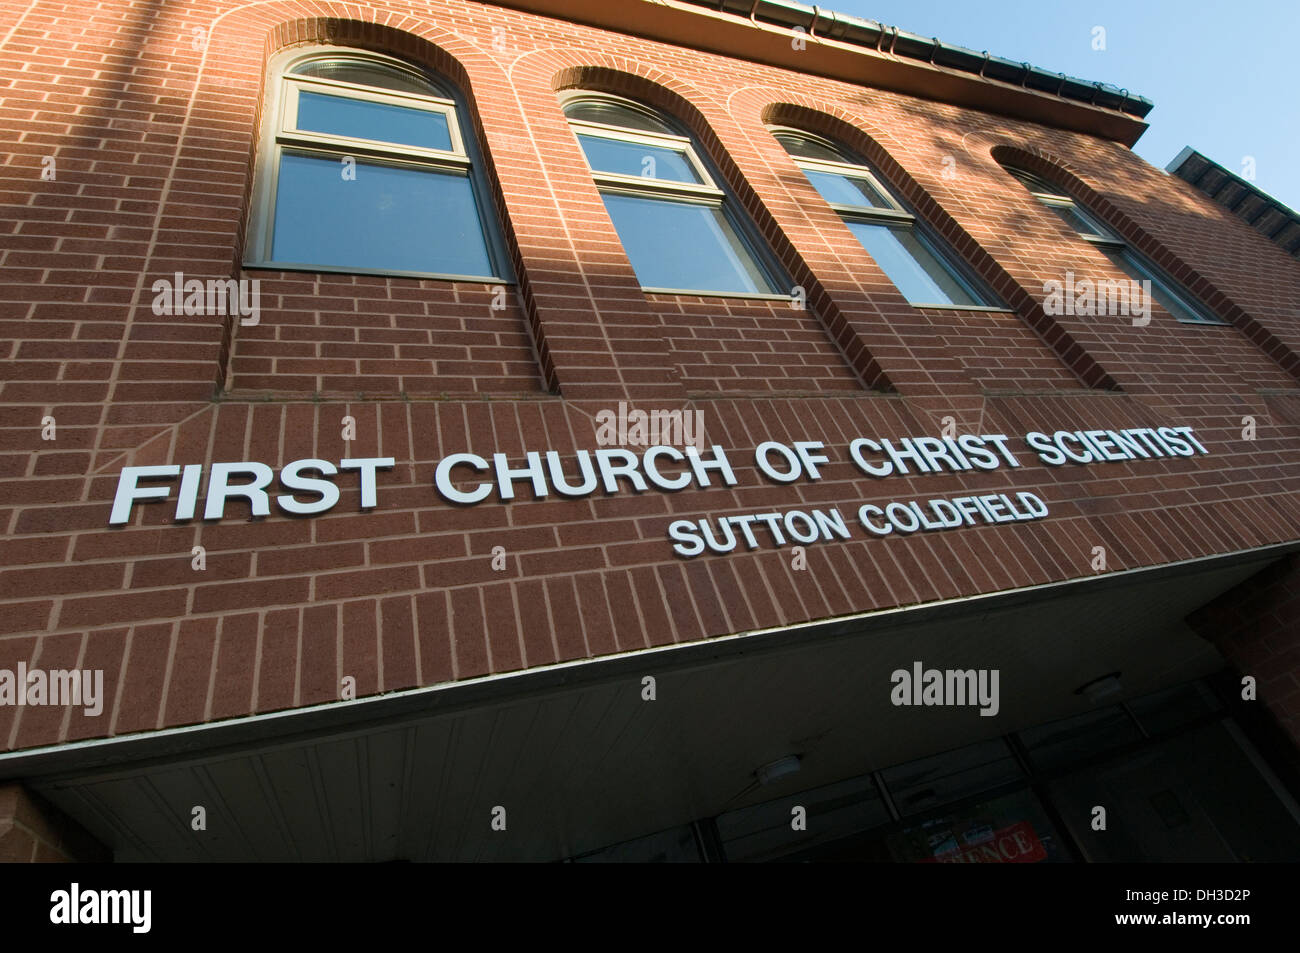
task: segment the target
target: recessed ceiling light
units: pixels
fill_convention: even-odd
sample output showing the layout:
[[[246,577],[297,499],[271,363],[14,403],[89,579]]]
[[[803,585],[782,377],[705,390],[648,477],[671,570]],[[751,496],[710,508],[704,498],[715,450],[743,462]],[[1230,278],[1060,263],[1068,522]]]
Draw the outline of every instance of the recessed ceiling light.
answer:
[[[1091,703],[1096,704],[1120,693],[1122,689],[1122,684],[1120,680],[1121,671],[1114,671],[1084,684],[1075,690],[1074,695],[1083,694]]]
[[[767,785],[787,776],[798,772],[801,768],[801,761],[798,755],[790,755],[759,767],[755,772],[760,785]]]

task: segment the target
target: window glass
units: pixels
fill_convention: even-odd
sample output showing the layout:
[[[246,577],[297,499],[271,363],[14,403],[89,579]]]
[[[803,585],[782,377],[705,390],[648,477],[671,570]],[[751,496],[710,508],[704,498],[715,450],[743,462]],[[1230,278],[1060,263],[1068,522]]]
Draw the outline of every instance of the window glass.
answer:
[[[1045,207],[1057,215],[1072,229],[1078,233],[1106,239],[1114,240],[1114,236],[1081,212],[1073,203],[1065,204],[1050,203],[1044,202]]]
[[[670,289],[706,289],[719,292],[764,293],[770,290],[761,272],[720,207],[706,204],[608,192],[602,197],[642,287]]]
[[[775,130],[773,135],[784,146],[819,194],[844,217],[846,225],[905,298],[914,305],[986,306],[992,301],[962,276],[957,266],[918,224],[913,214],[880,183],[868,165],[832,143]],[[839,168],[829,168],[821,164],[833,162]],[[853,175],[854,166],[862,173]]]
[[[867,179],[805,168],[804,173],[820,194],[832,205],[844,205],[885,209],[892,209],[896,207]]]
[[[593,170],[617,174],[699,184],[702,180],[686,157],[685,150],[612,139],[601,136],[579,134],[578,139]]]
[[[777,134],[776,138],[792,156],[815,160],[842,163],[851,161],[848,157],[829,145],[805,137],[786,134]]]
[[[773,294],[776,288],[770,274],[744,239],[731,199],[717,183],[693,140],[660,118],[620,101],[583,98],[569,101],[564,107],[625,252],[643,288],[721,294]],[[600,124],[607,128],[599,135],[588,124]],[[672,136],[671,142],[645,135]]]
[[[1101,247],[1102,252],[1125,274],[1138,281],[1149,280],[1151,297],[1166,311],[1180,321],[1188,323],[1220,323],[1204,316],[1187,301],[1164,282],[1127,248],[1113,248]]]
[[[447,117],[444,113],[303,90],[299,94],[297,124],[299,130],[447,151],[453,148]]]
[[[437,89],[433,84],[397,69],[381,65],[345,60],[311,60],[294,68],[293,74],[356,84],[395,91],[424,95],[428,95]]]
[[[565,107],[565,114],[570,119],[614,126],[637,131],[675,135],[680,135],[671,125],[643,111],[615,103],[583,100],[572,103]]]
[[[914,863],[1018,863],[1067,862],[1071,859],[1061,844],[1061,839],[1036,797],[1029,790],[1022,790],[957,809],[949,809],[916,823],[887,839],[895,861]]]
[[[975,305],[981,304],[918,237],[910,227],[848,220],[847,225],[871,256],[903,295],[913,304],[942,304]]]
[[[1121,272],[1138,281],[1150,280],[1151,296],[1166,312],[1182,323],[1227,324],[1198,303],[1193,296],[1179,288],[1178,284],[1127,246],[1122,239],[1075,202],[1064,188],[1050,183],[1038,176],[1010,166],[1004,166],[1005,170],[1033,193],[1043,205],[1063,220],[1077,233],[1096,244]]]
[[[258,163],[246,246],[248,267],[276,267],[501,281],[509,273],[498,235],[490,229],[481,176],[461,128],[456,93],[381,54],[325,57],[297,51],[286,55],[268,93],[270,108]],[[383,151],[383,159],[366,156]]]
[[[1018,179],[1032,192],[1068,198],[1069,194],[1063,187],[1055,185],[1032,173],[1011,167],[1006,167],[1007,171]]]
[[[354,181],[341,178],[338,158],[284,152],[280,163],[272,256],[277,262],[404,271],[490,276],[492,271],[470,182],[465,174],[358,161]]]

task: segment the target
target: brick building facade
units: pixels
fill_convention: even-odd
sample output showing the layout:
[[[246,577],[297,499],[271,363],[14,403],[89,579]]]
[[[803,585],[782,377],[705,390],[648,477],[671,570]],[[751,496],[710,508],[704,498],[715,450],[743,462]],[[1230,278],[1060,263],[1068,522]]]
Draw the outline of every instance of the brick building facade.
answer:
[[[1252,734],[1283,805],[1300,735],[1300,324],[1297,262],[1197,190],[1133,155],[1141,115],[865,45],[688,3],[494,5],[454,1],[78,2],[0,3],[5,154],[0,315],[0,670],[102,670],[104,707],[0,705],[0,857],[165,858],[565,858],[688,824],[704,857],[727,854],[727,813],[1001,737],[1034,754],[1022,731],[1094,710],[1079,686],[1120,671],[1117,704],[1227,676],[1214,724],[1251,705],[1276,746]],[[485,221],[507,259],[491,282],[252,266],[248,250],[278,79],[272,67],[297,50],[386,55],[429,73],[455,92]],[[574,90],[627,98],[671,119],[693,142],[782,283],[777,294],[643,291],[562,104]],[[527,452],[598,450],[598,415],[620,407],[702,413],[705,457],[722,447],[737,478],[682,490],[552,495],[454,505],[434,490],[438,461],[466,452],[523,467]],[[914,307],[768,129],[800,129],[860,156],[997,304],[986,307]],[[361,506],[362,474],[339,472],[340,502],[326,513],[256,517],[234,498],[218,519],[175,519],[175,499],[134,502],[124,526],[109,519],[126,468],[381,458],[375,507]],[[1184,323],[1156,304],[1148,320],[1052,313],[1043,289],[1065,275],[1118,277],[1113,263],[1007,172],[1008,165],[1048,180],[1186,290],[1218,323]],[[842,510],[852,538],[681,557],[672,551],[671,523],[794,509]],[[1006,435],[1020,466],[872,477],[848,457],[851,442],[946,434]],[[860,505],[1023,491],[1047,504],[1045,518],[876,536],[856,520]],[[1207,452],[1049,467],[1025,445],[1022,435],[1189,426]],[[999,669],[1003,696],[997,717],[891,707],[889,673],[913,663]],[[175,276],[259,281],[260,316],[158,314],[153,287]],[[755,468],[754,450],[767,441],[823,443],[820,478],[778,483]],[[1054,778],[1027,772],[1063,855],[1097,859]],[[875,785],[893,838],[908,832],[906,807]],[[760,784],[754,770],[787,756],[800,759],[795,778]],[[1246,674],[1258,684],[1253,702],[1231,688]],[[207,828],[191,828],[194,806],[206,804]]]

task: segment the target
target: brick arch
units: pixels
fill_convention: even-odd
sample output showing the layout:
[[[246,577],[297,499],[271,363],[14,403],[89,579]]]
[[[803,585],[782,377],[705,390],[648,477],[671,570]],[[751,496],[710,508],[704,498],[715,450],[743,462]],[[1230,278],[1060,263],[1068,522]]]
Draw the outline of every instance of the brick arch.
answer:
[[[1195,270],[1090,183],[1087,173],[1077,169],[1061,157],[1034,145],[1014,145],[1000,142],[990,145],[989,156],[1004,169],[1009,165],[1035,174],[1061,187],[1132,245],[1190,291],[1215,314],[1237,327],[1260,349],[1296,379],[1300,381],[1300,354],[1260,322],[1237,305],[1204,276]]]
[[[555,93],[576,89],[623,96],[668,114],[691,133],[717,168],[728,188],[755,220],[761,233],[769,234],[768,223],[754,214],[760,205],[758,198],[717,133],[719,124],[730,123],[737,134],[743,131],[720,104],[710,101],[703,93],[659,71],[646,68],[632,72],[638,65],[624,61],[617,66],[573,65],[560,70],[550,80]],[[710,116],[698,104],[707,104]]]
[[[1063,180],[1059,183],[1066,187],[1072,182],[1077,185],[1083,183],[1083,173],[1072,166],[1067,159],[1034,143],[1027,143],[1017,146],[998,141],[988,143],[987,150],[990,157],[1001,166],[1012,165],[1043,176],[1051,180]]]
[[[493,174],[470,78],[459,58],[447,51],[445,40],[457,38],[440,30],[428,30],[438,34],[440,42],[435,42],[422,35],[374,21],[342,17],[316,16],[281,21],[268,28],[263,47],[261,76],[254,128],[258,135],[251,155],[244,207],[236,244],[237,261],[242,255],[250,204],[249,200],[257,159],[257,146],[265,117],[267,72],[266,65],[274,55],[297,46],[333,46],[388,55],[427,69],[450,82],[465,99],[470,124],[488,168],[486,170],[498,214],[498,226],[506,230],[502,214],[504,210],[500,188]],[[374,13],[363,9],[356,13]],[[418,29],[423,24],[410,24]]]
[[[469,77],[459,59],[448,52],[442,44],[433,42],[422,35],[373,21],[336,17],[308,17],[280,22],[266,34],[264,58],[268,59],[286,48],[301,45],[322,45],[341,46],[381,53],[416,62],[451,80],[468,99],[472,95]]]
[[[574,64],[561,69],[551,77],[551,88],[557,93],[576,89],[622,96],[668,114],[691,133],[714,164],[729,188],[747,209],[752,210],[752,193],[739,168],[717,134],[715,126],[730,119],[719,104],[710,102],[712,117],[707,116],[698,104],[708,100],[702,92],[661,72],[624,60],[615,65]]]
[[[832,104],[810,106],[788,98],[769,103],[762,110],[763,122],[800,129],[838,141],[867,159],[904,198],[921,218],[970,264],[981,278],[1012,307],[1017,314],[1066,367],[1087,387],[1108,390],[1119,390],[1119,385],[1069,332],[1045,312],[1038,300],[1024,288],[934,199],[930,193],[891,153],[868,126],[851,113]]]
[[[1003,143],[990,145],[989,156],[1005,171],[1008,166],[1023,169],[1059,186],[1116,231],[1127,241],[1137,247],[1181,281],[1179,270],[1192,271],[1151,236],[1100,191],[1090,184],[1086,173],[1073,167],[1067,160],[1049,151],[1036,146],[1014,146]]]
[[[457,35],[429,23],[414,21],[407,23],[408,29],[400,29],[371,20],[337,17],[306,17],[279,22],[268,30],[264,44],[263,63],[283,50],[300,45],[339,46],[385,54],[422,66],[450,82],[465,99],[467,116],[485,165],[502,227],[509,234],[504,201],[491,157],[474,88],[476,82],[505,81],[504,73],[492,58]],[[259,113],[265,102],[264,89],[259,101]],[[472,63],[473,72],[465,66],[466,61]],[[361,10],[361,14],[378,12]],[[489,69],[496,75],[486,75]]]
[[[376,21],[336,17],[308,17],[278,23],[265,36],[264,62],[285,49],[300,45],[338,46],[381,53],[422,66],[450,82],[465,100],[466,116],[483,160],[497,215],[497,223],[505,235],[508,250],[518,271],[522,267],[512,235],[505,202],[474,89],[476,82],[506,81],[505,75],[493,58],[453,33],[419,21],[408,23],[409,29],[399,29]],[[264,94],[259,101],[259,111],[264,104]],[[465,62],[472,62],[472,71],[466,67]]]
[[[467,101],[476,133],[482,136],[467,63],[481,84],[488,69],[505,78],[493,57],[465,37],[417,17],[400,17],[377,5],[305,0],[259,1],[205,14],[187,22],[208,31],[201,55],[176,60],[177,70],[166,75],[180,85],[167,88],[166,97],[182,101],[172,111],[178,136],[162,171],[163,181],[137,281],[125,309],[123,341],[131,340],[132,328],[159,323],[150,313],[148,282],[158,271],[169,273],[168,267],[157,263],[169,256],[169,218],[189,199],[170,190],[172,184],[208,162],[201,154],[210,125],[200,114],[208,100],[233,88],[248,98],[248,108],[221,116],[222,121],[234,118],[249,133],[243,197],[229,231],[211,233],[230,245],[229,277],[240,278],[252,178],[257,156],[258,130],[265,104],[266,57],[297,43],[333,42],[386,52],[429,65],[458,86]],[[210,400],[221,389],[230,360],[235,328],[230,316],[193,337],[198,361],[205,363],[207,379],[173,386],[176,403],[160,404],[159,430],[132,439],[130,449],[96,446],[95,472],[129,462],[132,455],[153,453],[194,416],[183,400]],[[118,359],[107,381],[112,400],[102,404],[105,420],[115,404],[156,404],[159,385],[128,362]],[[96,138],[95,130],[108,122],[90,114],[79,123],[84,138]],[[484,164],[502,220],[505,208],[490,161]],[[407,29],[398,29],[378,21],[400,22]],[[162,424],[173,406],[178,417]],[[124,58],[144,55],[137,46]]]
[[[641,100],[682,120],[690,117],[689,98],[701,95],[663,72],[622,57],[594,53],[584,49],[558,46],[530,51],[511,62],[503,81],[517,93],[525,112],[519,117],[519,128],[531,141],[540,167],[585,168],[585,161],[554,94],[591,80],[601,90]],[[592,357],[593,339],[565,328],[548,334],[546,322],[540,318],[539,291],[554,298],[553,275],[544,269],[537,287],[520,260],[515,261],[521,289],[551,390],[579,399],[590,395],[610,393],[610,388],[623,389],[628,397],[635,389],[659,399],[681,399],[685,392],[670,363],[666,344],[637,341],[645,363],[632,371],[646,380],[635,387],[623,371],[623,359],[614,351],[609,329],[599,320],[601,344],[611,349],[600,357]],[[603,85],[613,76],[645,80],[644,89],[620,88],[617,84]],[[630,263],[620,270],[629,287],[641,288]],[[551,196],[562,219],[565,199],[573,197],[551,188]],[[586,288],[587,302],[596,316],[602,313],[597,297]],[[537,136],[559,136],[547,150],[538,147]],[[571,237],[568,252],[576,261],[581,238]],[[539,93],[547,99],[551,108],[538,109]],[[620,305],[624,312],[641,309],[624,301]],[[610,365],[611,371],[586,366],[591,363]],[[600,203],[593,182],[590,196]],[[548,240],[547,257],[556,252]],[[553,314],[556,306],[553,299],[549,304]],[[652,311],[645,305],[647,320]]]
[[[561,70],[552,77],[551,86],[556,93],[577,89],[623,96],[667,113],[688,129],[715,162],[731,160],[715,131],[715,124],[728,115],[719,104],[711,103],[713,118],[709,119],[698,105],[708,99],[704,93],[660,71],[622,61],[617,65],[572,65]],[[720,168],[725,177],[729,171]]]
[[[401,23],[421,36],[382,24],[380,20],[398,21],[391,11],[365,4],[298,0],[260,1],[202,14],[187,22],[208,32],[199,56],[179,58],[176,71],[166,74],[180,85],[165,94],[182,102],[170,110],[176,118],[177,139],[162,174],[165,183],[160,191],[139,276],[125,309],[123,341],[130,340],[133,328],[159,323],[149,312],[148,279],[169,255],[169,218],[190,199],[171,190],[171,183],[206,165],[201,155],[210,126],[200,113],[208,100],[234,89],[247,98],[247,108],[221,118],[234,120],[249,135],[244,167],[244,191],[229,232],[213,232],[231,247],[228,276],[239,278],[249,209],[248,197],[257,158],[258,129],[265,105],[266,56],[297,43],[331,41],[384,50],[428,63],[459,86],[471,106],[474,99],[467,72],[457,59],[492,65],[491,57],[460,35],[415,18],[400,18]],[[197,357],[207,365],[207,382],[188,381],[184,397],[207,400],[222,387],[230,362],[235,327],[229,316],[192,339]],[[154,403],[158,389],[155,381],[120,359],[113,367],[107,383],[115,403]],[[139,440],[131,454],[176,430],[188,417],[182,416]],[[96,470],[124,460],[117,448],[104,450],[101,461],[98,444]],[[85,138],[94,138],[99,119],[89,115],[80,123]],[[488,165],[489,177],[501,209],[499,189]],[[127,55],[142,56],[139,45]],[[111,75],[120,80],[126,73],[115,70]],[[106,401],[103,412],[106,418],[112,405]],[[468,109],[477,124],[477,108]],[[177,403],[177,414],[190,414]]]
[[[254,146],[250,151],[244,198],[236,244],[236,267],[242,257],[261,130],[265,117],[268,75],[265,66],[273,56],[295,47],[326,46],[385,54],[430,71],[455,88],[467,107],[461,111],[466,136],[474,138],[490,198],[492,224],[499,230],[516,275],[522,283],[525,270],[475,90],[476,83],[507,83],[505,73],[492,55],[466,39],[430,21],[406,17],[399,28],[379,21],[384,12],[362,7],[325,4],[327,10],[335,7],[348,16],[303,16],[283,20],[284,13],[303,9],[306,5],[288,0],[267,8],[232,11],[262,20],[264,33],[256,108]],[[559,389],[532,309],[524,305],[525,325],[535,358],[549,390]],[[225,328],[222,341],[221,378],[225,378],[234,349],[234,323]],[[238,21],[224,21],[233,27]],[[214,41],[221,35],[214,30]]]
[[[761,120],[766,124],[788,126],[802,129],[839,141],[864,154],[873,163],[896,163],[891,153],[881,141],[894,138],[888,129],[865,120],[853,112],[835,103],[819,102],[803,96],[792,96],[784,90],[780,99],[767,100],[760,109]]]
[[[363,5],[326,2],[309,4],[300,0],[284,0],[280,3],[233,8],[218,15],[211,23],[212,34],[207,46],[248,46],[240,41],[249,32],[265,31],[261,53],[254,129],[260,131],[266,96],[266,64],[271,56],[295,45],[337,45],[381,53],[408,60],[441,75],[451,82],[465,99],[470,121],[482,155],[488,157],[471,76],[464,63],[472,61],[476,73],[494,60],[460,35],[424,20],[405,18],[401,29],[379,21],[391,13]],[[218,82],[202,66],[194,82],[193,98],[197,100],[204,85]],[[505,211],[490,160],[486,164],[498,209]],[[241,228],[236,244],[236,263],[242,255],[245,221],[241,219]],[[249,158],[249,182],[257,159],[255,148]],[[347,15],[318,15],[322,8]],[[178,160],[186,144],[184,138],[177,145]],[[222,36],[226,30],[234,35]]]
[[[623,61],[609,65],[573,64],[557,71],[552,78],[552,88],[558,93],[573,88],[624,96],[666,113],[690,131],[713,162],[728,189],[746,211],[760,236],[797,285],[807,290],[806,301],[816,321],[866,388],[891,393],[896,387],[880,365],[859,340],[853,340],[848,325],[808,264],[804,261],[734,159],[717,130],[728,125],[735,141],[746,138],[746,130],[723,105],[658,70],[631,71],[637,65]]]
[[[926,188],[901,165],[881,142],[884,132],[877,132],[847,111],[831,104],[812,106],[786,101],[769,103],[762,111],[763,122],[801,129],[839,142],[866,158],[904,197],[909,204],[943,234],[956,230],[965,240],[970,238],[933,199]]]

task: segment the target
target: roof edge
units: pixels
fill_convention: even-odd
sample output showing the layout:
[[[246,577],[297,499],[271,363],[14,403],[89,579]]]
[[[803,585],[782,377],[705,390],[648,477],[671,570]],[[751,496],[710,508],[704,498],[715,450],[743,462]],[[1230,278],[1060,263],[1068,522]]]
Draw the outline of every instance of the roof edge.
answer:
[[[787,0],[633,0],[612,5],[608,0],[489,0],[496,5],[648,39],[923,98],[1100,137],[1131,147],[1148,128],[1142,118],[1154,107],[1152,101],[1109,84],[1090,82],[924,37],[878,23]]]

